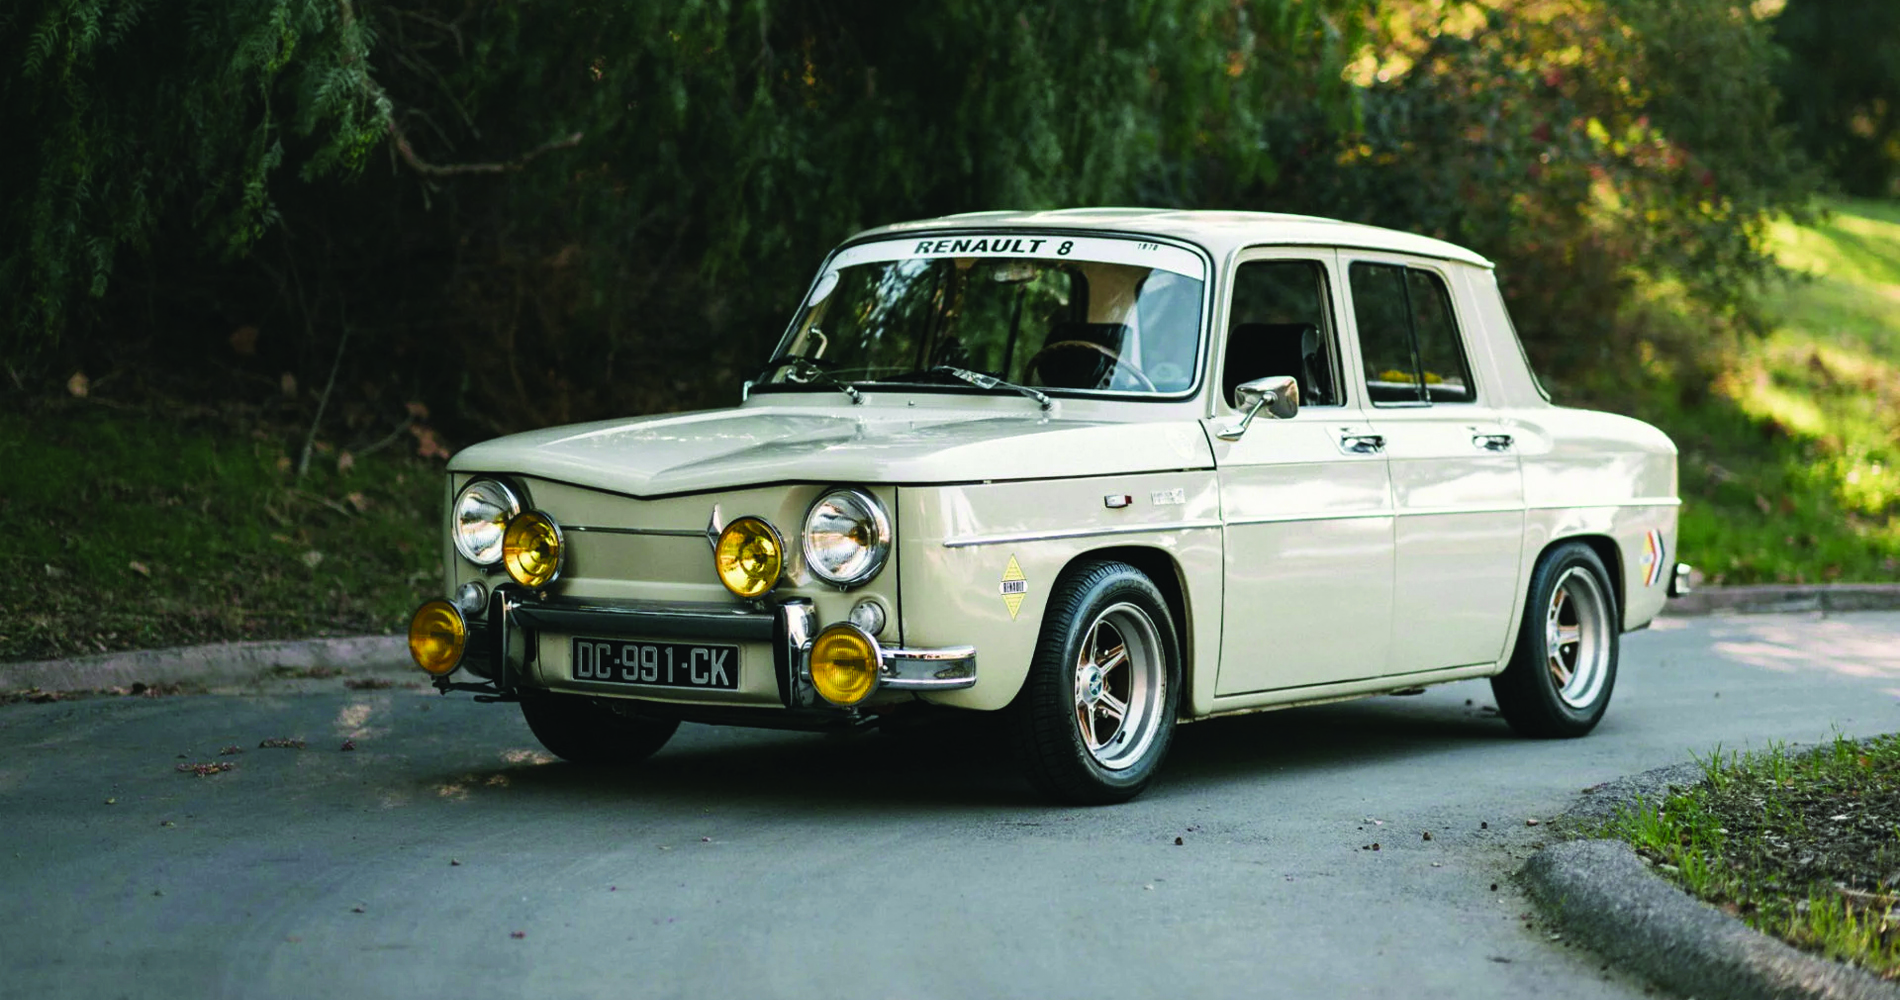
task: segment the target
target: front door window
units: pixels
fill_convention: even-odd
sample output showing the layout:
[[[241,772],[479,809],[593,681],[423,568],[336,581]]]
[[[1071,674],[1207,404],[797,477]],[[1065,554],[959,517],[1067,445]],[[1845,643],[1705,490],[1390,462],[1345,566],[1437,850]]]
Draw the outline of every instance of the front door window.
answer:
[[[1225,400],[1235,406],[1234,389],[1244,382],[1268,376],[1293,376],[1298,380],[1301,406],[1335,406],[1344,402],[1337,376],[1337,343],[1324,268],[1314,260],[1258,260],[1245,262],[1236,270],[1222,383]]]

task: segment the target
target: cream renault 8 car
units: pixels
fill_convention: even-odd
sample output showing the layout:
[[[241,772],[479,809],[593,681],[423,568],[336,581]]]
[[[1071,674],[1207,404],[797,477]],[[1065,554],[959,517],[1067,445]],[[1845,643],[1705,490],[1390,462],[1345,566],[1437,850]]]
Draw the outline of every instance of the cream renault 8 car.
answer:
[[[449,463],[445,598],[424,603],[410,624],[410,650],[438,687],[518,704],[540,742],[568,761],[626,765],[658,751],[683,721],[778,728],[855,728],[932,707],[997,713],[1030,780],[1054,798],[1081,803],[1127,800],[1151,781],[1180,722],[1489,676],[1503,718],[1527,737],[1576,737],[1594,728],[1612,696],[1621,633],[1647,625],[1688,572],[1672,563],[1678,508],[1675,447],[1658,429],[1626,417],[1552,406],[1529,369],[1487,259],[1436,239],[1315,218],[1270,214],[1093,209],[971,214],[884,227],[855,236],[826,259],[782,339],[734,408],[558,427],[470,446]]]

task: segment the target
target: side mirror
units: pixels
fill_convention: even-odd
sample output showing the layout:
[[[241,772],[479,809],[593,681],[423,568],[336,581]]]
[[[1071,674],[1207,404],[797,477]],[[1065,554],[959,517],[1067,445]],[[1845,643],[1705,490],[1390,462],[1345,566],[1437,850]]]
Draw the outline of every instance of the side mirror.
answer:
[[[1264,410],[1273,419],[1286,419],[1295,416],[1299,409],[1299,392],[1297,380],[1291,376],[1268,376],[1243,383],[1235,388],[1236,402],[1244,412],[1242,417],[1216,435],[1224,440],[1237,440],[1243,435],[1257,414]]]

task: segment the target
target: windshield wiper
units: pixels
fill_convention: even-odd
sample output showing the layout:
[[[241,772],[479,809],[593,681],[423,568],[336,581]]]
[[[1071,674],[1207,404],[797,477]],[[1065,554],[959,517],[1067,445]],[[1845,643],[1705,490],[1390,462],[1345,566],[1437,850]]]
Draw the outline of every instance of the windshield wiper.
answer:
[[[849,396],[855,406],[863,403],[862,394],[852,385],[839,379],[803,355],[789,355],[769,362],[757,377],[761,380],[768,378],[781,369],[790,366],[795,368],[794,377],[803,376],[799,381],[808,385],[814,381],[839,390]]]
[[[928,372],[946,374],[984,390],[1002,389],[1018,393],[1037,402],[1043,411],[1051,410],[1054,401],[1048,396],[1035,389],[1017,384],[989,375],[950,365],[935,365]]]

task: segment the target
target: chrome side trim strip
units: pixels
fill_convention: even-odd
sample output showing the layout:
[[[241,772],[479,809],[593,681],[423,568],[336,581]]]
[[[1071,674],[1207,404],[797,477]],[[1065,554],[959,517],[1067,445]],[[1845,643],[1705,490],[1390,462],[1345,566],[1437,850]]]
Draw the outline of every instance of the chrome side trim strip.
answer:
[[[1471,514],[1506,513],[1523,513],[1527,508],[1522,504],[1507,505],[1430,507],[1399,508],[1398,512],[1399,516],[1437,516]]]
[[[564,531],[592,533],[702,538],[706,536],[705,529],[667,529],[564,525]]]
[[[987,545],[1144,533],[1160,533],[1183,530],[1218,528],[1222,526],[1221,520],[1208,520],[1128,525],[1101,528],[1089,528],[993,535],[977,535],[946,539],[942,543],[943,547],[952,548]]]
[[[1544,504],[1534,504],[1527,506],[1527,510],[1559,510],[1622,507],[1681,506],[1682,500],[1678,497],[1646,497],[1623,500]]]
[[[884,649],[879,674],[879,687],[897,690],[943,691],[963,689],[975,686],[977,679],[975,647],[968,645],[935,649]]]
[[[1372,511],[1326,512],[1298,513],[1283,515],[1268,515],[1228,519],[1226,523],[1229,527],[1271,523],[1305,522],[1325,520],[1345,520],[1383,518],[1389,519],[1395,516],[1395,512],[1391,510]]]

